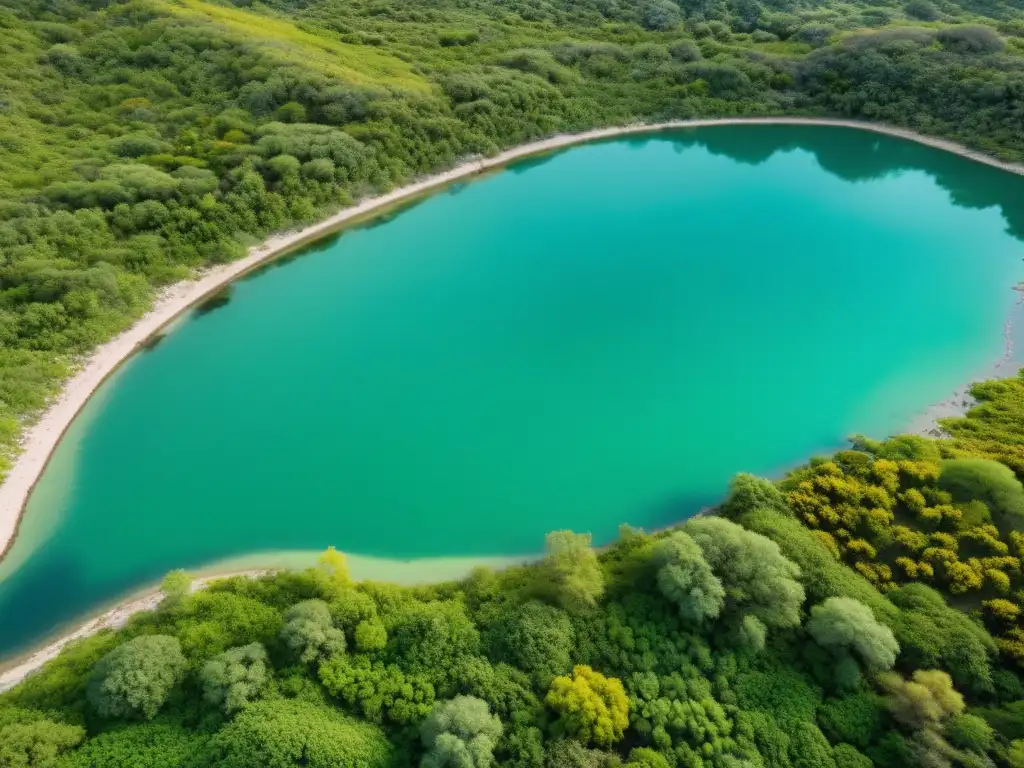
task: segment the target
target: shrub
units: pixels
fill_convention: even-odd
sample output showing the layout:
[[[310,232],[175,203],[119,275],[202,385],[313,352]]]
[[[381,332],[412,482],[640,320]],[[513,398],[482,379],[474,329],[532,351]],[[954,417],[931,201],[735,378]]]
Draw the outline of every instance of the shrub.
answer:
[[[940,18],[940,13],[934,4],[926,0],[912,0],[904,5],[904,11],[909,17],[923,21],[934,21]]]
[[[955,501],[966,502],[977,500],[982,501],[991,511],[997,521],[1015,529],[1024,529],[1024,487],[1009,468],[996,461],[985,459],[955,459],[943,463],[940,478],[940,486],[952,494]]]
[[[560,732],[585,744],[593,743],[598,746],[609,746],[621,738],[628,724],[629,703],[620,680],[608,678],[586,666],[576,666],[571,676],[556,677],[553,681],[544,702],[558,714],[557,728]]]
[[[389,768],[392,760],[392,747],[378,727],[354,720],[333,709],[302,701],[278,699],[257,702],[244,709],[235,719],[217,733],[211,740],[210,762],[220,768],[372,768]]]
[[[283,643],[302,663],[310,663],[344,652],[346,644],[344,632],[334,627],[329,607],[323,600],[307,600],[292,606],[285,614],[285,622],[279,634]]]
[[[858,681],[859,675],[844,680],[841,671],[849,658],[852,662],[851,654],[855,655],[867,671],[872,674],[892,669],[899,651],[899,646],[891,630],[877,621],[869,609],[861,603],[850,598],[833,597],[812,608],[807,630],[817,643],[837,655],[837,679],[840,684],[853,685]]]
[[[85,730],[79,726],[52,721],[38,712],[14,707],[0,708],[0,767],[5,768],[48,768],[54,765],[57,757],[79,745],[85,737]]]
[[[720,580],[714,575],[699,546],[689,535],[682,531],[676,531],[656,543],[652,557],[658,567],[657,576],[658,586],[663,595],[677,606],[682,617],[688,622],[698,625],[717,618],[721,612],[725,601],[725,591]]]
[[[255,643],[250,645],[230,649],[209,660],[202,668],[200,674],[205,699],[210,703],[222,709],[229,714],[240,709],[260,695],[269,682],[270,676],[266,651],[261,644]]]
[[[111,651],[96,665],[88,685],[88,700],[101,716],[115,718],[140,716],[150,720],[163,705],[174,686],[184,678],[187,665],[177,638],[160,635],[144,635],[128,641]]]
[[[422,768],[444,768],[448,766],[461,766],[465,768],[490,768],[493,761],[492,753],[502,732],[502,725],[498,718],[492,715],[486,702],[472,696],[459,696],[451,700],[437,702],[420,727],[421,740],[427,752],[421,764]]]
[[[963,54],[988,54],[997,52],[1005,48],[1005,42],[991,27],[979,25],[964,25],[938,30],[937,38],[945,48]]]
[[[945,732],[951,743],[958,747],[983,754],[990,749],[994,741],[994,730],[985,720],[976,715],[965,713],[953,716],[945,726]]]

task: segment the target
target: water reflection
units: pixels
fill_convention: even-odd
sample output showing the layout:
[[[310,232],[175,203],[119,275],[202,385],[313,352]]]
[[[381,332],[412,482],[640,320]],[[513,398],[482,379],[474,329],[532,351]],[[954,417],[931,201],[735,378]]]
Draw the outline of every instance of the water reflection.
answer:
[[[800,150],[812,153],[823,169],[845,181],[860,182],[881,179],[909,170],[922,171],[932,176],[957,206],[972,209],[998,207],[1007,223],[1007,231],[1017,239],[1024,240],[1024,177],[922,144],[864,130],[836,127],[823,132],[819,126],[782,125],[762,125],[755,127],[738,125],[686,130],[638,138],[634,142],[641,144],[667,136],[680,154],[693,146],[703,147],[713,154],[751,165],[761,165],[777,153]]]

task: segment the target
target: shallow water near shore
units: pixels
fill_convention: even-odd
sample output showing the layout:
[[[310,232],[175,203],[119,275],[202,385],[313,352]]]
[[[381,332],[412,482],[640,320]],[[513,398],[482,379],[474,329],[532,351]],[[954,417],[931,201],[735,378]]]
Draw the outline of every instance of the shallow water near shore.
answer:
[[[802,126],[732,126],[595,143],[533,160],[425,199],[375,224],[350,229],[244,280],[124,367],[71,427],[30,501],[20,536],[0,570],[0,654],[11,654],[94,607],[152,581],[164,572],[272,550],[338,549],[381,558],[520,556],[539,551],[546,530],[569,527],[608,541],[622,522],[653,528],[684,518],[720,498],[732,473],[771,473],[838,445],[854,430],[882,437],[990,366],[1004,351],[1003,324],[1016,297],[1010,288],[1024,276],[1024,179],[910,142],[849,129]]]

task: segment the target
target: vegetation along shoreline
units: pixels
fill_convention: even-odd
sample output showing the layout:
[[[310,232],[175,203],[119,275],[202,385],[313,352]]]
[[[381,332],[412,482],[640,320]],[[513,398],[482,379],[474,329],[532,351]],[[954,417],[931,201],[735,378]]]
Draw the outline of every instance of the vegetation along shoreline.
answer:
[[[695,119],[603,128],[574,134],[561,134],[515,147],[490,157],[471,159],[450,169],[345,208],[319,222],[296,231],[277,233],[253,248],[241,259],[206,270],[194,279],[178,282],[165,290],[148,313],[122,333],[94,350],[64,385],[61,391],[22,436],[20,450],[0,489],[0,560],[10,551],[32,491],[65,432],[92,395],[119,366],[180,315],[232,281],[268,261],[395,204],[489,170],[498,169],[515,161],[588,142],[634,135],[725,125],[816,125],[865,130],[912,141],[1019,175],[1024,175],[1024,164],[1005,162],[949,140],[926,136],[906,129],[886,125],[846,119],[771,116],[767,117]]]

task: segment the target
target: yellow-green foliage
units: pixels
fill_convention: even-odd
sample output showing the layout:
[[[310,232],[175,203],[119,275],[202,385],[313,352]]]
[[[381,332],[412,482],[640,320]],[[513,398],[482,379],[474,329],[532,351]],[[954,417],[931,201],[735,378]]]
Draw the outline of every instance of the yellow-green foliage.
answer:
[[[781,485],[790,508],[830,551],[883,591],[904,582],[926,582],[980,609],[995,633],[1004,635],[1002,649],[1013,658],[1024,661],[1024,634],[1016,636],[1021,594],[1021,562],[1016,555],[1024,551],[1024,534],[1013,531],[1002,532],[992,521],[987,504],[977,499],[954,502],[950,493],[939,487],[941,471],[938,449],[932,452],[937,460],[887,458],[895,450],[888,443],[862,442],[867,451],[841,451],[829,460],[818,460],[790,475]]]
[[[260,46],[284,62],[309,66],[325,74],[355,85],[389,85],[423,91],[431,87],[424,79],[415,74],[406,62],[368,46],[349,45],[327,37],[303,31],[288,21],[199,0],[175,0],[159,3],[160,7],[180,16],[191,19],[205,19],[227,31],[242,36],[248,43]]]
[[[984,457],[998,460],[1013,469],[1019,476],[1024,475],[1024,442],[1020,439],[1024,432],[1024,372],[1019,372],[1016,377],[979,383],[972,387],[971,394],[981,402],[963,418],[942,419],[941,426],[951,437],[952,452],[959,456]]]
[[[629,703],[621,682],[615,678],[609,678],[585,665],[574,666],[572,676],[557,676],[552,682],[544,702],[559,715],[559,730],[585,744],[591,743],[600,746],[609,746],[620,739],[629,723]]]
[[[997,527],[991,524],[984,503],[971,501],[967,520],[962,510],[952,504],[950,495],[938,485],[941,469],[935,461],[877,458],[866,452],[844,451],[827,461],[817,461],[789,476],[782,484],[788,504],[826,547],[881,589],[891,582],[930,581],[958,596],[1009,595],[1021,573],[1021,561],[1009,554],[1012,544],[1016,553],[1024,543],[1024,537],[1014,533],[1003,539]],[[886,443],[873,443],[870,450],[884,452]]]

